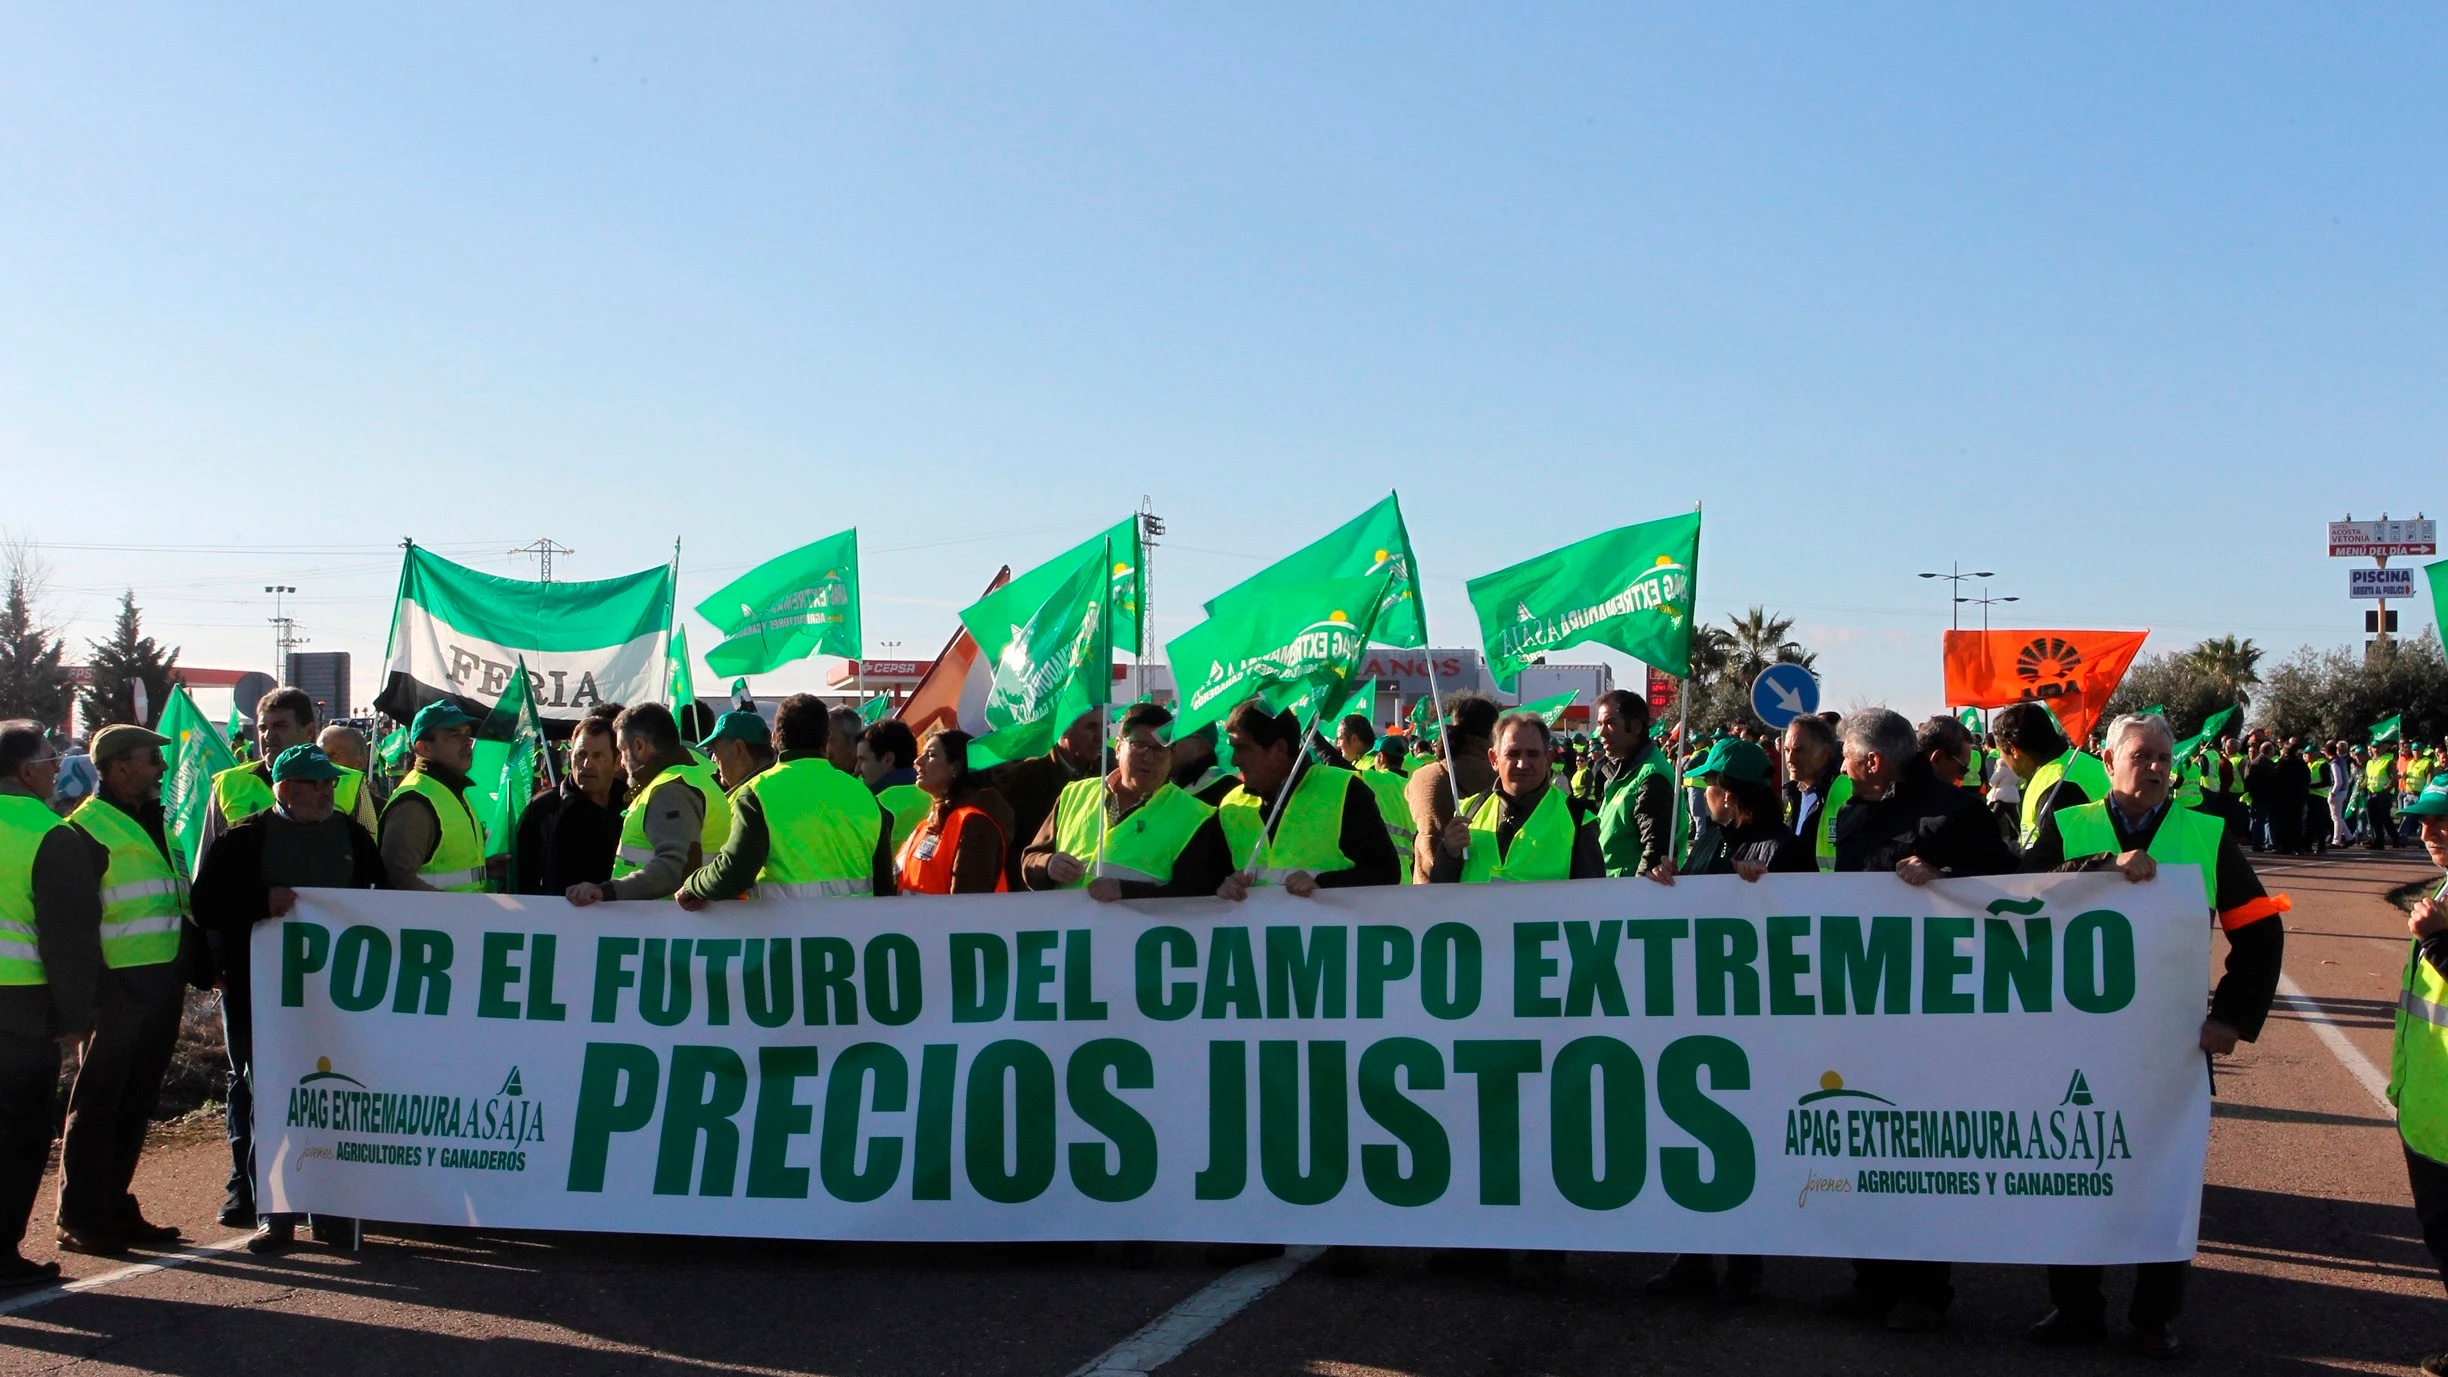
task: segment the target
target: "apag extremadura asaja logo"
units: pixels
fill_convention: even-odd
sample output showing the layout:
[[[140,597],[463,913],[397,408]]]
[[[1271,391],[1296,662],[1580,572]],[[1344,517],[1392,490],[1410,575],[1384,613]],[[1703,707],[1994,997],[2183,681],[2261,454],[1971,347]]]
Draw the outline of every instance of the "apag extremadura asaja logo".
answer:
[[[338,1161],[392,1166],[509,1171],[526,1170],[525,1146],[546,1141],[546,1106],[524,1093],[520,1069],[513,1066],[493,1095],[379,1091],[335,1069],[330,1057],[320,1057],[313,1072],[301,1077],[289,1093],[285,1128],[334,1132],[343,1135],[330,1154]]]
[[[2099,1106],[2084,1071],[2076,1068],[2057,1104],[2048,1108],[1909,1108],[1885,1097],[1849,1086],[1832,1068],[1786,1112],[1785,1157],[1928,1162],[2068,1163],[2072,1170],[2020,1171],[1860,1169],[1851,1183],[1829,1184],[1814,1175],[1804,1195],[1825,1190],[1858,1194],[1971,1195],[2102,1197],[2114,1194],[2113,1163],[2133,1158],[2121,1109]]]

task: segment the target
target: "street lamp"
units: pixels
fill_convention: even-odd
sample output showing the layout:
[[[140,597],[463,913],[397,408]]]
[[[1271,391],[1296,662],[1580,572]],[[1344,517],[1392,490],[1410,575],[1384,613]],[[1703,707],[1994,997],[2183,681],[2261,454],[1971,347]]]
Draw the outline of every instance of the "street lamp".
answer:
[[[1960,630],[1960,604],[1971,600],[1961,596],[1960,584],[1966,580],[1991,578],[1995,576],[1993,571],[1974,571],[1969,573],[1962,571],[1959,562],[1951,563],[1951,573],[1922,572],[1916,576],[1922,579],[1943,579],[1951,582],[1954,607],[1950,608],[1952,629]]]
[[[281,681],[290,683],[289,660],[297,645],[307,643],[307,639],[296,635],[296,622],[282,614],[282,597],[298,592],[296,585],[264,585],[262,591],[275,597],[275,616],[269,620],[276,630],[276,663]]]
[[[1989,629],[1988,620],[1988,607],[1995,605],[2020,601],[2019,597],[2011,595],[1994,597],[1989,596],[1985,583],[1982,587],[1982,596],[1977,598],[1966,598],[1958,596],[1955,600],[1958,604],[1969,603],[1982,607],[1982,630],[1985,635]]]

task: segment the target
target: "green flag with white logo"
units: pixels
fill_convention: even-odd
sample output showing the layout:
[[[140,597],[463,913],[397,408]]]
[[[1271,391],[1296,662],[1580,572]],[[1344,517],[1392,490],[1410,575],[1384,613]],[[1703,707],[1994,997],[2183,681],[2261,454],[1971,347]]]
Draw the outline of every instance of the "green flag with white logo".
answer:
[[[1258,697],[1272,712],[1294,711],[1305,727],[1314,724],[1321,709],[1340,702],[1351,690],[1394,571],[1390,568],[1372,578],[1343,578],[1266,586],[1243,585],[1209,604],[1211,616],[1167,644],[1166,653],[1180,697],[1171,737],[1177,739],[1223,717],[1241,702]]]
[[[1112,653],[1108,637],[1112,556],[1102,536],[1049,591],[1031,602],[1026,596],[1044,585],[1007,584],[961,613],[962,622],[993,669],[982,712],[986,730],[970,746],[972,768],[1044,754],[1073,721],[1110,701]]]
[[[1337,579],[1388,577],[1383,606],[1377,609],[1370,637],[1376,643],[1400,647],[1425,647],[1428,639],[1417,589],[1417,566],[1396,494],[1391,494],[1369,510],[1206,603],[1205,609],[1212,617],[1226,600],[1248,590],[1311,584]]]
[[[210,807],[212,776],[241,763],[223,738],[220,728],[202,714],[182,682],[173,686],[155,730],[169,740],[164,749],[166,768],[161,784],[165,831],[183,869],[192,874],[196,865]]]
[[[725,639],[707,652],[707,665],[720,676],[762,674],[811,655],[824,654],[855,660],[862,658],[857,530],[853,528],[794,550],[751,569],[700,603],[695,610],[721,632]]]
[[[2395,743],[2401,740],[2403,730],[2402,713],[2392,715],[2373,726],[2370,730],[2370,744],[2375,746]]]
[[[1578,689],[1562,694],[1531,702],[1519,704],[1513,711],[1535,712],[1552,728],[1578,697]]]
[[[1011,594],[1015,602],[1034,607],[1043,603],[1068,579],[1079,561],[1094,553],[1105,560],[1109,578],[1109,598],[1106,619],[1115,652],[1139,651],[1141,543],[1135,514],[1048,561],[1014,577],[997,592]]]
[[[870,725],[883,720],[890,715],[892,706],[890,696],[883,694],[879,694],[871,697],[861,704],[858,711],[862,723]]]
[[[1510,692],[1522,668],[1538,656],[1588,642],[1610,646],[1678,678],[1689,678],[1700,513],[1696,512],[1609,531],[1471,581],[1467,588],[1479,621],[1490,675],[1499,687]]]
[[[677,718],[696,702],[690,653],[688,649],[685,627],[675,627],[672,637],[666,681],[667,704]],[[688,724],[681,722],[684,730]]]

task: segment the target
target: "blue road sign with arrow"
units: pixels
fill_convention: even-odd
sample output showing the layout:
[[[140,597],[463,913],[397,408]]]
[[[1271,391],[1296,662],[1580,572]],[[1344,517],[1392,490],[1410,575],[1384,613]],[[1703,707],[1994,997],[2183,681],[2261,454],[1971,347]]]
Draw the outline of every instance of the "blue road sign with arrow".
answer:
[[[1781,732],[1795,718],[1818,711],[1819,683],[1809,670],[1797,664],[1779,663],[1768,666],[1756,677],[1751,687],[1750,699],[1753,710],[1766,725]]]

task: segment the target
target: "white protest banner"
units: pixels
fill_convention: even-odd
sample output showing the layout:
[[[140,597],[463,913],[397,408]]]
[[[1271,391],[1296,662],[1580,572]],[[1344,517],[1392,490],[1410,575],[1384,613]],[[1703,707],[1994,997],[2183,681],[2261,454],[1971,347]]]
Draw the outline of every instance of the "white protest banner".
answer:
[[[1386,888],[1099,906],[1080,893],[730,904],[693,916],[661,902],[574,909],[557,899],[314,890],[253,935],[257,1135],[264,1207],[428,1224],[872,1240],[1142,1239],[1506,1247],[2102,1263],[2186,1258],[2195,1246],[2210,1089],[2198,1045],[2210,923],[2195,870],[2166,866],[2152,883],[2092,874],[1941,881],[1917,890],[1883,874]]]

